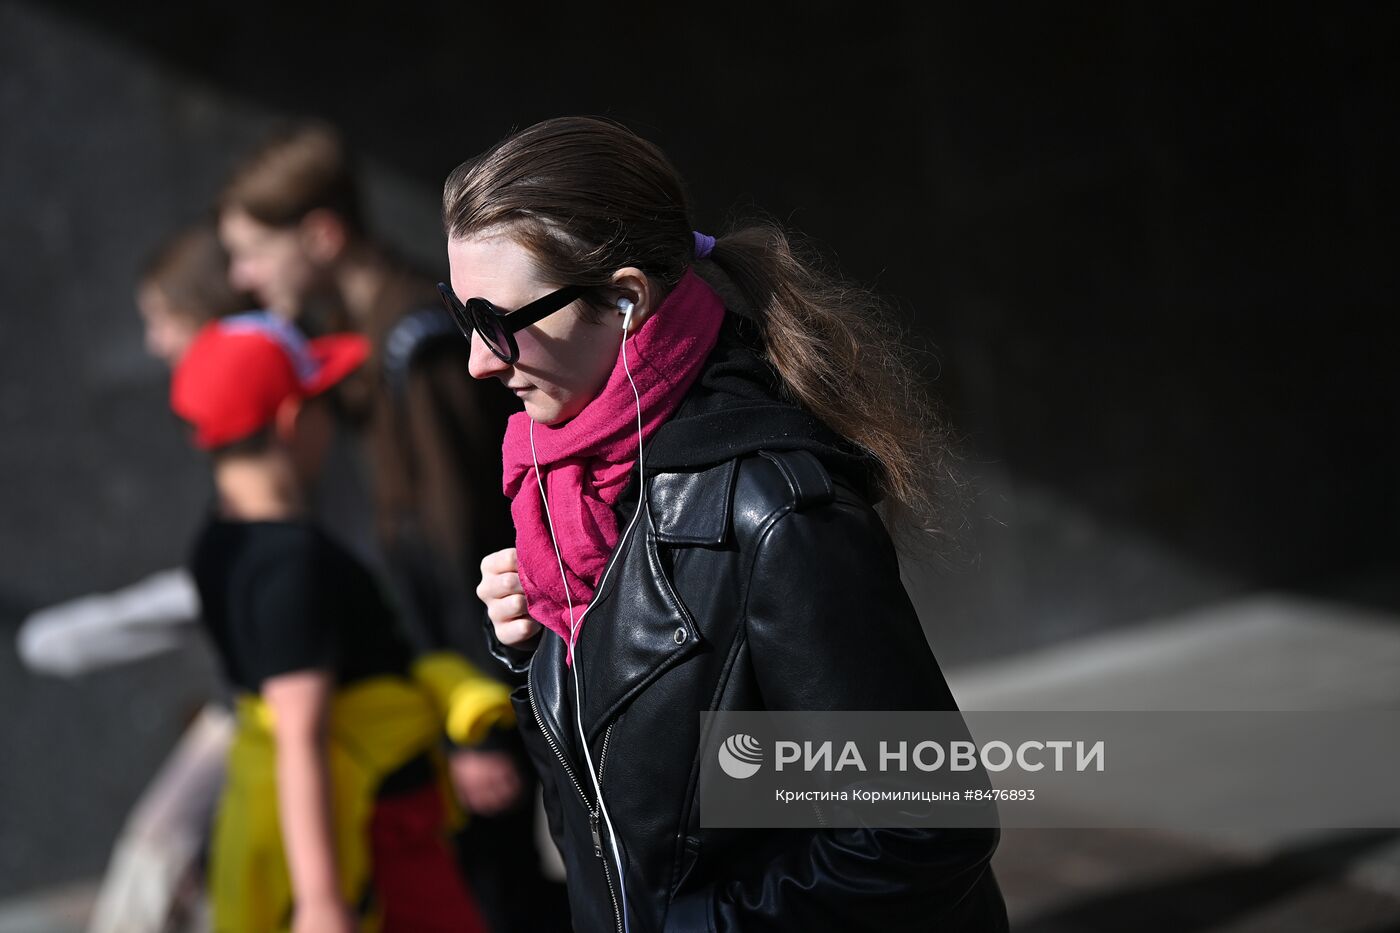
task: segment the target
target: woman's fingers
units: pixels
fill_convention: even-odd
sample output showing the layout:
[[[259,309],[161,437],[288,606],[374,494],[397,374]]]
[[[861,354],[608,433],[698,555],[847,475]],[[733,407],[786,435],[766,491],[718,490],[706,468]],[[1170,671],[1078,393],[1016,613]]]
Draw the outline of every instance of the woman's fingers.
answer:
[[[527,616],[500,623],[494,623],[495,630],[497,639],[504,645],[515,645],[526,641],[533,637],[541,628],[540,623]]]
[[[490,600],[523,593],[518,573],[508,572],[483,577],[476,591],[479,598],[484,602]]]
[[[486,603],[489,617],[493,623],[501,623],[528,616],[528,608],[525,597],[521,595],[514,595],[491,600]]]
[[[503,573],[517,571],[516,549],[512,547],[496,551],[484,557],[481,564],[481,570],[483,577]]]
[[[488,555],[481,562],[482,578],[476,590],[477,595],[487,607],[488,616],[493,624],[498,641],[506,645],[513,645],[528,640],[540,629],[540,624],[528,616],[528,607],[519,578],[515,548],[507,548]]]

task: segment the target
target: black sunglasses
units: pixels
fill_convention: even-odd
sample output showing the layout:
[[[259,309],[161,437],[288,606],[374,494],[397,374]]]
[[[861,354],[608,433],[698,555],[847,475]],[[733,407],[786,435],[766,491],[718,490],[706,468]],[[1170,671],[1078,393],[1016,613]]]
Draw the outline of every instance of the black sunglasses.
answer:
[[[514,334],[561,309],[584,295],[588,289],[581,286],[564,286],[512,312],[504,312],[484,298],[475,297],[467,300],[465,306],[457,298],[450,286],[444,283],[438,283],[438,290],[445,306],[465,336],[470,340],[473,332],[480,335],[487,347],[500,359],[508,364],[515,364],[520,354]]]

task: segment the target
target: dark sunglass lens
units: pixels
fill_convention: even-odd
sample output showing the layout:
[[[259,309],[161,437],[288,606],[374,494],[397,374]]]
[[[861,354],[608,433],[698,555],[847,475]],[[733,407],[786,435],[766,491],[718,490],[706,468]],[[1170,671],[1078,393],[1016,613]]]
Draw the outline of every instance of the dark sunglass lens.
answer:
[[[472,331],[472,322],[466,311],[448,286],[440,282],[438,288],[444,307],[467,339],[471,339]]]
[[[491,351],[504,360],[509,360],[511,353],[509,339],[501,318],[488,303],[480,299],[469,299],[467,308],[470,314],[473,326]]]

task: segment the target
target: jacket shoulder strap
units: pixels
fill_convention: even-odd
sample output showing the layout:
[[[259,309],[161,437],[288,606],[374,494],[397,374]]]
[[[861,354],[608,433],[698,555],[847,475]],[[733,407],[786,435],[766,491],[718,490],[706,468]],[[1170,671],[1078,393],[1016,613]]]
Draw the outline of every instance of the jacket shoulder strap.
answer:
[[[835,493],[831,475],[817,457],[809,451],[801,449],[784,451],[760,451],[759,455],[775,465],[786,481],[792,500],[794,511],[803,511],[810,507],[828,503],[834,498]]]
[[[733,526],[736,541],[741,548],[748,548],[758,539],[770,522],[789,512],[805,510],[833,501],[835,494],[832,478],[816,456],[806,451],[762,451],[756,456],[743,458],[734,487]]]

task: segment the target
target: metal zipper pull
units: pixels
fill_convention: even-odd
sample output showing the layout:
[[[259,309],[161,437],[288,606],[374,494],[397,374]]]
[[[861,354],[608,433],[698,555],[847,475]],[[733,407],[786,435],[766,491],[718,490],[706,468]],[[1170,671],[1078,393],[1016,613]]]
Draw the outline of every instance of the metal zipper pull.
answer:
[[[596,857],[602,859],[603,855],[602,843],[599,825],[599,815],[597,810],[590,811],[589,818],[590,829]]]

